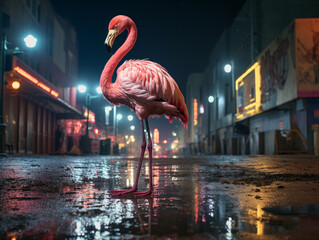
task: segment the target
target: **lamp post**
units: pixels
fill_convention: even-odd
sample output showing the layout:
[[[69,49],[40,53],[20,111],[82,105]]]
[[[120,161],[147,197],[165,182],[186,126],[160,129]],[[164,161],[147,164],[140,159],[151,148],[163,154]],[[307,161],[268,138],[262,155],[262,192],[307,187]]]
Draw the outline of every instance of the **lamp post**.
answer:
[[[224,66],[224,70],[226,73],[230,73],[231,71],[232,83],[232,99],[234,99],[235,95],[235,84],[234,79],[235,81],[234,76],[234,63],[232,59],[230,62],[231,63],[229,63]]]
[[[78,91],[83,94],[84,93],[86,93],[86,106],[87,110],[86,121],[86,134],[85,149],[85,153],[89,153],[90,152],[89,147],[89,120],[90,102],[91,100],[96,98],[100,96],[98,95],[93,95],[95,96],[89,95],[91,94],[87,92],[87,87],[84,85],[79,85],[78,87]],[[96,90],[98,94],[101,94],[101,90],[99,86]]]
[[[215,102],[214,101],[214,97],[210,95],[208,98],[208,150],[210,154],[211,150],[211,142],[210,131],[211,133],[210,125],[211,119],[210,121],[211,117],[211,112],[210,107],[211,109],[211,103]]]
[[[5,131],[6,125],[4,122],[4,96],[5,80],[4,76],[5,72],[5,63],[6,55],[9,54],[13,54],[17,51],[15,50],[11,50],[7,49],[7,41],[6,36],[4,32],[2,32],[2,26],[0,26],[0,45],[1,43],[0,50],[0,156],[6,156],[6,151],[5,146],[6,148],[5,137]],[[27,48],[34,48],[36,45],[37,39],[31,35],[28,35],[24,40]],[[0,20],[0,24],[2,25],[2,23]]]

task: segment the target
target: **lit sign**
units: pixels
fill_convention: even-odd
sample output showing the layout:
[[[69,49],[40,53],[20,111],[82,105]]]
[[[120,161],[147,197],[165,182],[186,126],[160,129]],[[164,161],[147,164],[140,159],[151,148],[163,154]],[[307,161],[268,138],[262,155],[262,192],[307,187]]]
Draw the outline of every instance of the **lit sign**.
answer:
[[[18,73],[25,78],[43,90],[50,94],[56,98],[58,98],[59,94],[59,93],[52,89],[48,86],[40,81],[36,78],[34,77],[18,66],[15,66],[13,70]]]
[[[159,132],[157,128],[155,128],[153,132],[154,139],[154,143],[159,143]]]
[[[89,111],[89,120],[91,123],[95,123],[95,114],[93,112]],[[84,116],[87,117],[87,109],[85,109]]]
[[[204,105],[202,104],[201,103],[200,107],[199,111],[200,109],[200,114],[204,114]]]
[[[194,99],[193,105],[194,103],[193,107],[194,115],[194,126],[196,126],[198,122],[198,106],[197,99]]]
[[[237,105],[237,109],[236,119],[240,120],[248,116],[256,115],[260,110],[261,102],[261,94],[260,85],[261,81],[260,72],[260,64],[257,62],[252,66],[243,74],[237,79],[235,85],[236,89]]]

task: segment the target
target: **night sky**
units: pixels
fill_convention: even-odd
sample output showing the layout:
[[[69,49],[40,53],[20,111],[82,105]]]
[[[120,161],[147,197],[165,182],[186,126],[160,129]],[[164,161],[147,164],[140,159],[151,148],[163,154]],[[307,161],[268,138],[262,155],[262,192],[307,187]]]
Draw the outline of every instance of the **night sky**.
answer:
[[[229,26],[243,4],[245,0],[226,0],[222,1],[208,0],[174,0],[148,1],[142,0],[138,1],[118,0],[114,1],[100,0],[83,1],[79,0],[51,0],[57,14],[71,22],[77,30],[79,42],[79,60],[78,83],[91,83],[92,88],[98,86],[101,72],[105,64],[110,57],[104,45],[109,21],[116,15],[127,15],[136,23],[138,30],[138,37],[134,48],[123,59],[147,59],[157,62],[167,69],[171,76],[175,79],[184,95],[186,94],[186,83],[188,75],[194,72],[202,72],[208,64],[209,55],[215,43],[225,27]],[[113,46],[113,52],[123,43],[127,35],[126,32],[117,37]]]

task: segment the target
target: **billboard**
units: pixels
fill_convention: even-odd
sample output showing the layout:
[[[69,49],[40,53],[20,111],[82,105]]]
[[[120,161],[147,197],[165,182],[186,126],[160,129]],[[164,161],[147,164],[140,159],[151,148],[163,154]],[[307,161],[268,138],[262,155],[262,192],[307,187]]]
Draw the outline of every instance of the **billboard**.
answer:
[[[296,39],[296,53],[297,75],[297,81],[298,97],[319,97],[319,19],[295,19]]]
[[[297,98],[296,75],[295,45],[295,35],[294,24],[292,23],[279,35],[272,42],[259,56],[258,60],[260,63],[260,79],[261,81],[260,86],[262,111],[270,109]]]

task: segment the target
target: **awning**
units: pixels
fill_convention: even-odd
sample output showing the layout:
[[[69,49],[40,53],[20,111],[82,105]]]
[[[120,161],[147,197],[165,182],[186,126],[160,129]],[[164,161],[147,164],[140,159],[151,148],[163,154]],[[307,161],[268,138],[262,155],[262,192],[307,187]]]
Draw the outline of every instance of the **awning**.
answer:
[[[83,119],[85,118],[82,112],[72,106],[65,101],[59,98],[59,93],[57,88],[48,81],[27,66],[20,60],[14,57],[12,63],[12,70],[5,73],[5,78],[8,84],[6,90],[9,94],[14,95],[20,95],[46,106],[54,112],[56,113],[57,119]],[[20,81],[20,87],[17,91],[11,87],[11,83],[15,81]]]

